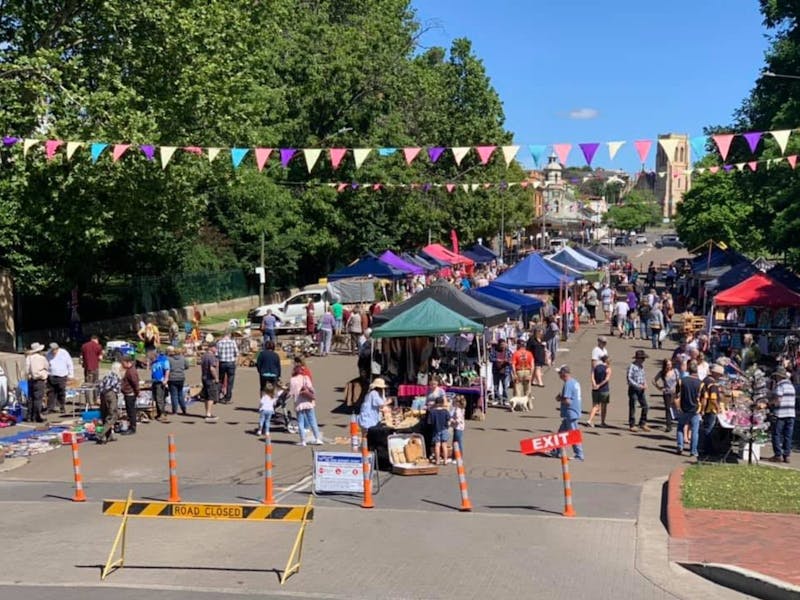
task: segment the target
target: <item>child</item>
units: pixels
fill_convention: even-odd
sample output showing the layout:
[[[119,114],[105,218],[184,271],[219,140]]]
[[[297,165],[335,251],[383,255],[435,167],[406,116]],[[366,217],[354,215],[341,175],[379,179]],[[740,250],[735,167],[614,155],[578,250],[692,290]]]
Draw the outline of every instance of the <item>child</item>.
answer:
[[[264,386],[260,400],[259,412],[260,418],[259,427],[257,433],[260,436],[265,436],[269,434],[270,428],[270,422],[274,412],[274,399],[275,387],[273,383],[267,382]]]
[[[463,457],[463,438],[465,427],[465,418],[466,398],[462,395],[456,395],[454,404],[454,408],[451,417],[451,425],[453,428],[453,443],[458,443],[460,451]]]
[[[446,404],[444,396],[436,397],[435,404],[428,412],[428,421],[433,430],[434,456],[434,463],[440,465],[446,464],[446,444],[450,438],[449,432],[450,420],[450,415]]]

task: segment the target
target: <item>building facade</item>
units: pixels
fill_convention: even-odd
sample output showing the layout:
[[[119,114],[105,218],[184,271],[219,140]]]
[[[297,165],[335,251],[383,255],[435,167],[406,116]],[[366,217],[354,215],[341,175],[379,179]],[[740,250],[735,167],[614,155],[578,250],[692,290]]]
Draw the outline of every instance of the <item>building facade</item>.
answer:
[[[670,220],[675,216],[678,204],[683,201],[683,196],[691,187],[691,177],[686,172],[691,163],[689,139],[687,134],[679,134],[670,133],[658,135],[656,162],[655,195],[662,208],[662,215],[665,220]]]

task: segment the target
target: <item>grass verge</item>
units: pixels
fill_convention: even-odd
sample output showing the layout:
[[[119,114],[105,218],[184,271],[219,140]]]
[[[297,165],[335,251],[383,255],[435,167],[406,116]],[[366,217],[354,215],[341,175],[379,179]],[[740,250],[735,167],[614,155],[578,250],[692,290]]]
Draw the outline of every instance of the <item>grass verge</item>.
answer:
[[[736,510],[758,512],[800,514],[800,470],[762,466],[732,465],[695,465],[687,468],[684,474],[682,495],[685,508],[695,508]]]
[[[209,315],[203,316],[201,323],[201,327],[205,325],[211,325],[223,323],[227,323],[229,320],[234,318],[244,322],[247,317],[247,312],[238,311],[234,312],[226,313],[215,315]]]

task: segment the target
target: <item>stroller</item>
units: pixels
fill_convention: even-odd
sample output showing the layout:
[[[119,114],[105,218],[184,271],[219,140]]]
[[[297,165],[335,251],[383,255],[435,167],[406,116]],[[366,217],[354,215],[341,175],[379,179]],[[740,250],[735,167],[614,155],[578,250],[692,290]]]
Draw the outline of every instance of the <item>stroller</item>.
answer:
[[[277,384],[281,391],[274,403],[274,410],[270,424],[270,428],[279,427],[291,434],[295,434],[299,432],[299,426],[297,417],[292,415],[291,411],[288,406],[290,397],[288,388]]]

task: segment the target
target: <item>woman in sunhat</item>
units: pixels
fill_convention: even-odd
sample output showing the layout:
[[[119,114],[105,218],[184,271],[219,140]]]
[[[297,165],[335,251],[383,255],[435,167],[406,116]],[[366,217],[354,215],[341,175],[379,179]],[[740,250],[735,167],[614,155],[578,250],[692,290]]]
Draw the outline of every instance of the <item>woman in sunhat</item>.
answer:
[[[380,423],[381,411],[386,405],[385,391],[388,387],[384,379],[379,377],[370,384],[368,392],[364,398],[361,405],[357,421],[364,435],[371,428],[376,426]]]

